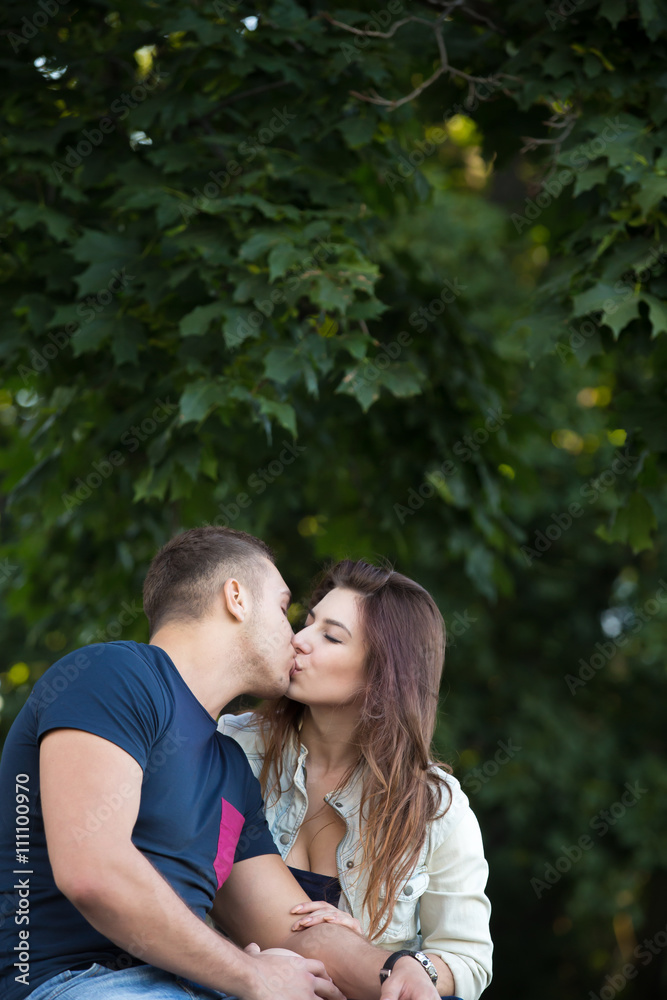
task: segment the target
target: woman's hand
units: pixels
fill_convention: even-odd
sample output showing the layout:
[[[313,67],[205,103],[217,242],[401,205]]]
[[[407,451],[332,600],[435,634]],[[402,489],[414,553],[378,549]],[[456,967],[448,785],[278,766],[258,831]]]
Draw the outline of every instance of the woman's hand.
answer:
[[[361,936],[364,936],[361,924],[351,915],[324,901],[318,900],[300,904],[291,909],[290,913],[302,915],[300,919],[292,926],[291,930],[298,931],[322,922],[332,922],[348,927]]]

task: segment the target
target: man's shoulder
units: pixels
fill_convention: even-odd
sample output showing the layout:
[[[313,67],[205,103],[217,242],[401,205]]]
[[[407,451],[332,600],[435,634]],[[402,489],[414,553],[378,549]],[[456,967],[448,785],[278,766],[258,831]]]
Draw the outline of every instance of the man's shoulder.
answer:
[[[131,669],[141,669],[144,665],[153,666],[157,664],[162,651],[155,647],[131,640],[118,640],[106,642],[99,642],[79,647],[69,652],[53,663],[49,669],[64,672],[69,667],[71,673],[75,667],[81,672],[96,664],[100,664],[106,667],[116,664],[125,666]]]
[[[106,683],[121,677],[130,685],[135,681],[150,686],[160,685],[161,675],[158,651],[151,647],[132,641],[115,641],[95,643],[74,649],[52,664],[35,684],[33,691],[36,698],[42,689],[52,689],[56,694],[94,677]]]
[[[171,699],[165,675],[166,668],[160,657],[161,650],[133,641],[117,641],[91,644],[71,651],[50,666],[36,682],[25,705],[39,717],[48,710],[49,718],[54,712],[74,715],[78,711],[101,711],[104,705],[108,711],[111,704],[127,704],[135,707],[149,706],[151,715],[158,714],[161,718],[170,712]]]

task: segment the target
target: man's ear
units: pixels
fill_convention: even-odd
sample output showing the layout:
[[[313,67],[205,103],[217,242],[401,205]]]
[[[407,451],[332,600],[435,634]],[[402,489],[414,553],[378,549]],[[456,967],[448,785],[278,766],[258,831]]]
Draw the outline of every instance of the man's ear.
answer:
[[[222,590],[222,598],[225,606],[230,615],[238,621],[243,622],[246,615],[249,611],[249,600],[247,590],[234,578],[230,578],[225,581]]]

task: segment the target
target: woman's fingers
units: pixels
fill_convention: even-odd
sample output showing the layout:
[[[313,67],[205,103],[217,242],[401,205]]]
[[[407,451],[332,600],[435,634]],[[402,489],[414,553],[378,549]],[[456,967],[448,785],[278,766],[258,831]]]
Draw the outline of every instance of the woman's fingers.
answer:
[[[292,913],[306,913],[321,909],[321,910],[326,909],[337,910],[333,905],[321,900],[310,900],[295,906],[289,911]]]
[[[292,931],[297,931],[322,922],[333,922],[343,926],[347,926],[361,936],[363,936],[363,932],[359,921],[354,918],[349,914],[338,909],[327,905],[326,908],[311,909],[308,915],[300,918],[292,927]]]

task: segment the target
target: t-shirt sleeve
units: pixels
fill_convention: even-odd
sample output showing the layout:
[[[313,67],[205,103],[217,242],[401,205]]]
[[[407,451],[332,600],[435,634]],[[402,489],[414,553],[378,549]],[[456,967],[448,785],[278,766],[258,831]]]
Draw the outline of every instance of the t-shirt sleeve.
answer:
[[[98,643],[79,649],[58,661],[36,684],[30,699],[35,714],[37,739],[54,728],[72,728],[82,730],[109,740],[132,756],[143,769],[147,764],[152,748],[168,724],[168,710],[164,687],[149,664],[127,646],[115,643]]]
[[[234,746],[240,761],[239,767],[243,769],[245,784],[245,805],[243,810],[244,822],[234,856],[234,863],[253,857],[269,854],[281,854],[274,842],[265,816],[260,784],[258,780],[254,775],[242,749],[230,739],[230,743]]]

